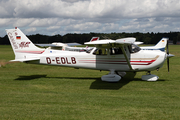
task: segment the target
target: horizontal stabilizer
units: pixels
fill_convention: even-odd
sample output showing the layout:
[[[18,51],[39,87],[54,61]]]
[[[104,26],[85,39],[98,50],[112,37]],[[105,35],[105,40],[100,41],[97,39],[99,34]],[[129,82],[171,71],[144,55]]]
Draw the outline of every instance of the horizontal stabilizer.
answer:
[[[138,42],[134,42],[134,44],[139,45],[144,43],[142,42],[136,41]]]
[[[41,60],[38,58],[33,58],[29,59],[18,59],[12,60],[9,62],[25,62],[30,61]]]

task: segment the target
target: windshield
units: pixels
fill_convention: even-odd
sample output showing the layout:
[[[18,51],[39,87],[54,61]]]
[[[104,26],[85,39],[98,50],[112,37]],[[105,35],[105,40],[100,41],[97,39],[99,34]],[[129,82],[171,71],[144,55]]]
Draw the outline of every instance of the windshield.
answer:
[[[90,53],[94,48],[89,48],[91,49],[86,50],[86,53]]]
[[[135,53],[140,51],[142,49],[140,47],[134,44],[131,45],[131,51],[130,49],[131,53]]]

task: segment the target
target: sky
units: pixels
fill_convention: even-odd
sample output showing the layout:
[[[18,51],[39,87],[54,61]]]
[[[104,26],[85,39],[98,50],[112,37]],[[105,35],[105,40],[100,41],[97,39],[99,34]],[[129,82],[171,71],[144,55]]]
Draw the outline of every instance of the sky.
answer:
[[[155,33],[160,32],[176,32],[180,31],[180,0],[0,0],[0,36],[2,37],[6,35],[5,29],[10,29],[16,27],[20,28],[25,34],[30,35],[34,34],[53,35],[59,34],[64,35],[68,33],[88,33],[92,32],[99,33],[110,33],[114,32],[118,33],[125,32],[144,32],[142,33],[153,32]]]

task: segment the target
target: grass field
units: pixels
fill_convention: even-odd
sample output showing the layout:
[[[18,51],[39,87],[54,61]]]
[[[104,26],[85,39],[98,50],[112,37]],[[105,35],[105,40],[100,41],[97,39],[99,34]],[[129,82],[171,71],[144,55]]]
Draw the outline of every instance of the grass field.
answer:
[[[151,73],[157,75],[161,78],[155,82],[149,82],[141,81],[141,75],[145,74],[145,72],[138,73],[133,80],[125,79],[117,83],[112,83],[102,82],[100,79],[103,74],[109,73],[104,71],[100,72],[95,70],[79,69],[51,66],[45,66],[20,63],[7,64],[0,67],[0,119],[40,119],[44,120],[49,119],[55,119],[80,120],[78,119],[89,120],[126,120],[130,119],[137,120],[180,120],[180,50],[180,46],[176,45],[169,45],[170,53],[176,56],[170,59],[170,72],[168,75],[166,63],[164,65],[159,71],[154,71]],[[14,55],[10,46],[0,46],[0,59],[1,63],[14,59]]]

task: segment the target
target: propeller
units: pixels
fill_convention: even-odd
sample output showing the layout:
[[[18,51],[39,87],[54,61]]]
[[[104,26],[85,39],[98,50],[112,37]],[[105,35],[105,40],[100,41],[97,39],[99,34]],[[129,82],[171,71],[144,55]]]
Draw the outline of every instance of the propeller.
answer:
[[[168,58],[169,54],[168,43],[168,39],[167,41],[167,47],[166,45],[167,49],[166,47],[167,55],[167,63],[168,73],[169,71],[169,56]]]

